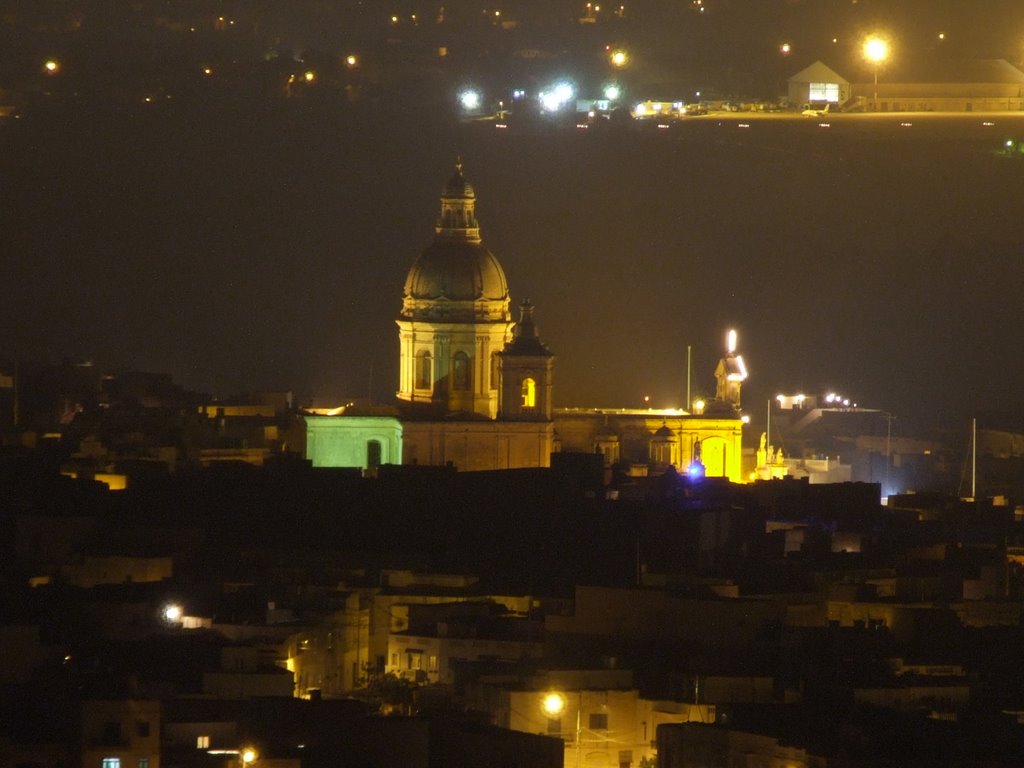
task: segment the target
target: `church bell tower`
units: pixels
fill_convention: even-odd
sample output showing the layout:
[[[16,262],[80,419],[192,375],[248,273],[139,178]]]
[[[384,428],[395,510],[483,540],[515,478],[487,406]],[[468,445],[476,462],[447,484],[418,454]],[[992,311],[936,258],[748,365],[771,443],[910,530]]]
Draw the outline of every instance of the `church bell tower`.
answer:
[[[534,308],[530,300],[524,300],[520,307],[520,319],[515,328],[512,340],[499,355],[499,375],[500,387],[499,418],[506,421],[550,421],[552,417],[552,376],[554,356],[539,339],[533,319]]]

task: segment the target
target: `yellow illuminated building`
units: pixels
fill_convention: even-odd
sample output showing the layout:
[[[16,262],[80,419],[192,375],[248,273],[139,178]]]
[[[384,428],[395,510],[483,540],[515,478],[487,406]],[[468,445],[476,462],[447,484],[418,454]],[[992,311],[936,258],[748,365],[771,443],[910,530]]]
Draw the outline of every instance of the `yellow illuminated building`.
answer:
[[[658,473],[673,468],[741,482],[742,422],[740,415],[740,387],[748,374],[732,331],[715,375],[718,380],[716,398],[698,410],[553,409],[553,355],[540,340],[534,321],[534,306],[528,301],[521,302],[518,319],[513,319],[507,279],[499,261],[483,244],[475,211],[476,194],[459,164],[443,189],[433,242],[416,259],[407,276],[398,319],[399,377],[395,408],[391,413],[370,415],[340,408],[335,415],[308,414],[306,454],[315,466],[373,466],[364,456],[379,456],[382,462],[442,466],[450,464],[463,471],[547,467],[553,452],[602,453],[607,467],[626,467],[634,474]],[[371,435],[377,419],[389,433],[387,457],[369,441],[383,438]]]

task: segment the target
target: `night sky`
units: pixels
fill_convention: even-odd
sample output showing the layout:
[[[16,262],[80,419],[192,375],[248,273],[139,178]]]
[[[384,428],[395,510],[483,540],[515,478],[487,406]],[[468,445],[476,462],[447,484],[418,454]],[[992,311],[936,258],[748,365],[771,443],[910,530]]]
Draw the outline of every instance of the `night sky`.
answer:
[[[222,396],[263,388],[292,388],[301,398],[390,397],[397,386],[397,317],[405,274],[432,237],[440,192],[458,154],[477,193],[483,239],[506,269],[514,302],[532,299],[541,336],[556,355],[556,406],[642,406],[681,406],[685,394],[687,345],[693,345],[694,390],[713,395],[712,372],[728,327],[736,327],[751,374],[743,400],[754,410],[777,392],[839,390],[860,404],[937,422],[959,419],[975,410],[1020,409],[1024,359],[1020,315],[1024,261],[1024,157],[1008,158],[997,151],[1006,138],[1024,139],[1024,116],[833,118],[828,129],[812,118],[784,120],[701,119],[672,132],[585,135],[569,130],[507,131],[456,122],[450,104],[411,108],[398,99],[351,108],[323,98],[256,102],[211,98],[115,107],[83,99],[0,123],[1,353],[9,359],[92,359],[104,366],[170,372],[181,384]]]

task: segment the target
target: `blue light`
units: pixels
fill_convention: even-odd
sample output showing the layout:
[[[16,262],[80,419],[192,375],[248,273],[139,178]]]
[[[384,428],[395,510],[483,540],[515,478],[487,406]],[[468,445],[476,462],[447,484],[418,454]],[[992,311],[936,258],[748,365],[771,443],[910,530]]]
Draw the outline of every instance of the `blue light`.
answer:
[[[705,467],[700,461],[693,461],[687,468],[687,473],[688,477],[695,480],[703,478],[705,475]]]

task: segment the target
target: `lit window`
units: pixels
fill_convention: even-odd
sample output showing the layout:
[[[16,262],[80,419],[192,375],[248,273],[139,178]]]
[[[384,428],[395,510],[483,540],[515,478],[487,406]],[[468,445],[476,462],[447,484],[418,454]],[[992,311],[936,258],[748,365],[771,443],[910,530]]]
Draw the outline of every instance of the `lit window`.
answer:
[[[417,355],[416,362],[416,387],[419,389],[429,389],[431,385],[432,366],[431,365],[431,356],[429,351],[423,350]]]
[[[840,87],[838,83],[810,83],[809,88],[809,101],[826,101],[838,104],[840,96]]]
[[[196,749],[209,749],[210,743],[210,737],[207,735],[202,735],[197,737],[196,744]]]
[[[114,757],[103,758],[101,764],[102,768],[121,768],[121,762],[120,758]]]
[[[150,763],[149,758],[139,758],[138,763],[138,768],[150,768]]]
[[[455,391],[465,391],[470,389],[469,358],[465,352],[460,351],[455,353],[453,360],[452,375],[452,386]]]
[[[532,409],[536,407],[536,381],[532,378],[525,378],[522,383],[522,406],[524,410],[528,409]]]
[[[427,670],[431,672],[437,672],[438,668],[438,658],[435,654],[428,657],[428,663]]]

